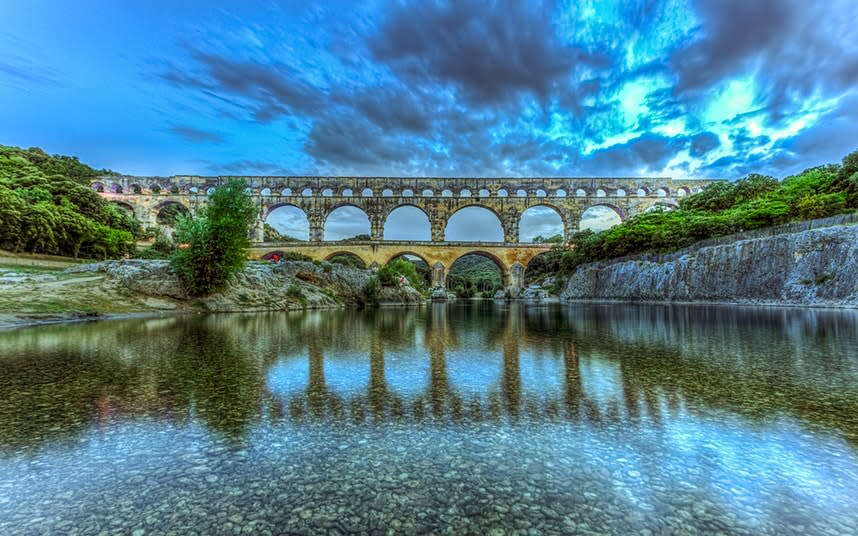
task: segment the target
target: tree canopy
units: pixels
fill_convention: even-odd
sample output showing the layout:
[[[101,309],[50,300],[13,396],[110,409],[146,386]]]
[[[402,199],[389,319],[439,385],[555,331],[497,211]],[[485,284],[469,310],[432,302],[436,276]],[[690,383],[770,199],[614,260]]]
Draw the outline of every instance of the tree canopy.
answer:
[[[0,145],[0,248],[21,252],[40,253],[89,258],[114,258],[133,252],[136,237],[141,233],[140,223],[103,198],[88,185],[90,180],[110,172],[106,170],[95,170],[72,157],[56,155],[52,156],[37,148],[25,149]]]

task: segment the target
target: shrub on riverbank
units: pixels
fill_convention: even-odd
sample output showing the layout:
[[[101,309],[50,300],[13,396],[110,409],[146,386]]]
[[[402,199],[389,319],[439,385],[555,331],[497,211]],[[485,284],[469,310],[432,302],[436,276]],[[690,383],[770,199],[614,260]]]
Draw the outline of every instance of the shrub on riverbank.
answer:
[[[704,239],[795,221],[825,217],[858,209],[858,150],[843,158],[843,166],[830,165],[813,168],[780,181],[771,177],[754,174],[733,183],[726,182],[712,184],[701,192],[681,200],[679,210],[653,210],[633,217],[616,226],[601,232],[583,231],[575,234],[561,254],[560,271],[568,273],[580,264],[649,252],[672,252]]]
[[[171,259],[171,265],[180,277],[189,295],[202,296],[224,287],[231,277],[241,270],[247,262],[250,244],[248,229],[256,217],[256,209],[250,199],[244,192],[244,181],[233,179],[213,191],[205,208],[197,216],[180,216],[174,238],[179,247]]]
[[[133,252],[135,239],[141,232],[140,224],[113,204],[107,202],[89,187],[89,180],[107,172],[103,170],[95,170],[71,157],[46,154],[38,148],[24,149],[0,145],[0,248],[18,252],[39,253],[86,258],[115,258]]]

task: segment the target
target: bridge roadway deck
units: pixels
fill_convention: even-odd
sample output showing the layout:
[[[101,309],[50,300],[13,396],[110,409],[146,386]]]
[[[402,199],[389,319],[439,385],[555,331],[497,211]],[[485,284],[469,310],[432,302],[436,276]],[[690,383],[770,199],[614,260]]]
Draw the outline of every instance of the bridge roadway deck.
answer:
[[[378,267],[403,254],[415,255],[424,260],[433,271],[433,284],[443,284],[451,265],[460,257],[470,254],[478,254],[493,260],[501,269],[505,286],[521,287],[525,268],[534,257],[551,249],[551,244],[488,242],[454,242],[373,240],[367,241],[268,242],[254,243],[251,249],[251,257],[260,259],[272,253],[292,251],[304,254],[316,260],[326,260],[338,254],[352,254],[362,259],[368,267]]]

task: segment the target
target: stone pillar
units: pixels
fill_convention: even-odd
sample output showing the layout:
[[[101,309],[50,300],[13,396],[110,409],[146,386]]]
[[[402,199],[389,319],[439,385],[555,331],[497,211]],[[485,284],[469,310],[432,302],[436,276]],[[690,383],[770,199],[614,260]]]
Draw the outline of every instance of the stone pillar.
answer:
[[[438,216],[437,216],[432,219],[431,224],[431,240],[434,242],[443,242],[445,238],[445,234],[446,220]]]
[[[308,219],[309,231],[308,241],[313,242],[319,242],[324,240],[324,230],[325,216],[321,209],[315,208],[306,211]]]
[[[517,243],[520,241],[519,234],[520,213],[514,208],[510,206],[503,214],[501,219],[504,235],[504,243]]]
[[[572,235],[578,232],[582,213],[575,211],[562,211],[561,217],[564,227],[566,240],[570,239]]]
[[[431,277],[431,283],[432,287],[439,287],[446,288],[446,283],[445,266],[439,261],[432,266]]]
[[[255,222],[252,231],[252,236],[254,241],[259,242],[264,242],[264,231],[265,221],[260,214]]]
[[[525,268],[520,262],[516,262],[510,267],[509,276],[509,287],[515,289],[519,289],[523,288],[524,284],[524,278]]]
[[[370,234],[371,240],[378,241],[384,240],[383,239],[384,219],[382,215],[374,212],[368,214],[370,222]]]

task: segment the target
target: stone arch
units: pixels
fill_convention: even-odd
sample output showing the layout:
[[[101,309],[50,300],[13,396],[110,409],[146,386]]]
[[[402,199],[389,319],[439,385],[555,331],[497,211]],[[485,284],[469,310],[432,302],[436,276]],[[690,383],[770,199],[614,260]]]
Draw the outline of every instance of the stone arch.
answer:
[[[363,268],[366,269],[369,265],[366,258],[365,258],[359,254],[352,251],[343,250],[338,250],[328,255],[323,259],[328,262],[337,257],[352,257],[359,260],[363,264]]]
[[[433,197],[434,195],[434,191],[430,189],[427,188],[422,190],[422,197]]]
[[[538,197],[547,197],[547,192],[543,189],[540,188],[535,191],[535,196]]]
[[[430,268],[432,265],[429,261],[426,256],[415,251],[411,250],[405,250],[396,253],[390,256],[386,259],[385,263],[388,263],[397,258],[404,256],[409,255],[417,257],[428,265]]]
[[[675,210],[679,208],[679,205],[676,203],[668,201],[659,201],[654,203],[650,206],[645,209],[644,208],[644,212],[648,212],[654,210]]]
[[[661,187],[657,189],[654,192],[657,197],[668,197],[670,194],[669,189],[666,187]]]
[[[333,190],[330,188],[326,188],[322,190],[321,195],[324,197],[332,197],[333,195]]]
[[[554,196],[559,198],[563,198],[567,197],[567,193],[566,190],[562,189],[558,189],[554,191]]]
[[[453,192],[449,189],[443,189],[441,193],[441,197],[453,197]]]
[[[384,216],[383,225],[383,240],[408,240],[431,241],[432,237],[432,224],[429,215],[424,208],[414,203],[403,203],[391,208]],[[388,224],[391,216],[400,209],[417,209],[425,218],[425,237],[421,236],[424,234],[422,228],[420,232],[421,238],[389,238]]]
[[[490,192],[487,188],[483,188],[478,190],[478,197],[484,198],[486,197],[490,197]]]
[[[283,188],[280,193],[281,193],[282,196],[292,196],[292,189],[290,188]]]
[[[492,261],[500,269],[502,284],[505,288],[509,286],[511,277],[510,271],[510,267],[506,266],[503,260],[497,256],[489,252],[477,249],[468,251],[452,260],[447,267],[447,277],[451,274],[457,261],[458,261],[464,257],[472,255],[479,255]]]
[[[283,259],[285,252],[281,250],[275,250],[267,253],[261,256],[260,259],[265,261],[269,261],[276,262]]]
[[[520,188],[516,190],[516,197],[523,198],[528,196],[526,195],[528,195],[526,190],[522,188]]]
[[[540,207],[549,209],[555,213],[560,223],[560,236],[565,237],[567,232],[567,227],[563,217],[563,213],[558,207],[548,203],[537,203],[526,208],[520,215],[518,219],[519,236],[517,237],[519,242],[523,243],[530,242],[530,240],[525,240],[522,235],[526,232],[521,228],[527,213],[533,209],[539,209]]]
[[[449,236],[451,223],[455,223],[457,216],[464,210],[474,208],[480,209],[493,215],[497,222],[501,235],[500,240],[473,240],[475,241],[503,242],[506,234],[506,230],[503,219],[494,208],[476,203],[469,203],[469,204],[459,207],[450,215],[445,224],[444,231],[444,241],[462,241],[467,242],[472,240],[451,240]]]
[[[372,224],[368,212],[362,207],[357,204],[348,202],[344,202],[331,207],[324,215],[322,226],[322,235],[324,240],[344,240],[359,235],[372,235]],[[336,229],[330,229],[331,220],[331,216],[342,209],[349,209],[348,212],[352,212],[351,208],[361,212],[366,221],[364,226],[364,221],[356,222],[349,231],[344,228]]]
[[[625,189],[621,188],[618,188],[614,193],[615,196],[620,197],[626,197],[627,194]]]
[[[587,197],[588,193],[585,189],[581,188],[577,188],[575,191],[575,196],[578,197]]]
[[[468,198],[472,197],[472,194],[470,190],[466,188],[459,190],[459,197],[464,197]]]
[[[638,197],[645,197],[650,194],[649,193],[649,189],[641,187],[636,190],[635,195]]]
[[[105,187],[103,183],[98,181],[91,183],[91,188],[97,192],[102,193],[105,191]]]
[[[354,194],[352,189],[350,188],[344,188],[341,193],[342,197],[352,197]]]
[[[411,188],[407,188],[403,190],[402,189],[401,196],[404,197],[414,197],[414,192]]]
[[[383,197],[393,197],[394,194],[392,189],[390,188],[386,188],[382,190],[381,195]]]
[[[111,204],[115,205],[121,210],[131,217],[135,219],[135,210],[133,206],[129,203],[121,201],[111,201]]]
[[[361,192],[361,196],[364,197],[373,197],[374,194],[372,189],[367,187],[368,188],[364,188]]]
[[[689,189],[686,187],[678,187],[680,188],[676,188],[674,193],[676,197],[683,197],[689,195]]]
[[[117,183],[111,183],[109,186],[109,191],[112,193],[118,194],[122,194],[123,192],[123,188],[121,184]]]
[[[581,226],[585,219],[585,214],[592,209],[596,208],[609,210],[615,214],[619,219],[620,223],[626,219],[626,215],[624,211],[619,207],[615,205],[608,203],[599,203],[588,206],[581,215],[581,219],[578,223],[578,229],[581,229]],[[592,228],[588,226],[587,228]]]
[[[607,193],[605,189],[601,188],[597,188],[595,194],[596,197],[601,198],[607,197]]]
[[[268,197],[272,195],[272,191],[270,187],[266,187],[261,190],[260,191],[260,196],[264,197]]]
[[[143,193],[143,187],[139,184],[135,183],[130,185],[129,189],[131,193],[139,195]]]
[[[188,207],[177,201],[165,201],[153,207],[155,217],[153,218],[158,224],[171,227],[175,225],[176,219],[179,215],[189,215],[190,211]]]
[[[274,228],[278,233],[296,238],[303,241],[309,240],[311,224],[307,212],[300,206],[296,204],[287,202],[282,202],[271,205],[265,209],[263,216],[263,222]],[[269,221],[274,212],[281,208],[288,208],[295,209],[292,213],[298,213],[303,217],[296,227],[284,229],[282,231]],[[305,233],[308,238],[302,238]],[[277,239],[276,234],[271,239]],[[264,233],[263,231],[263,239],[265,239]]]
[[[505,188],[502,188],[497,191],[497,197],[509,197],[509,193],[508,192]]]

